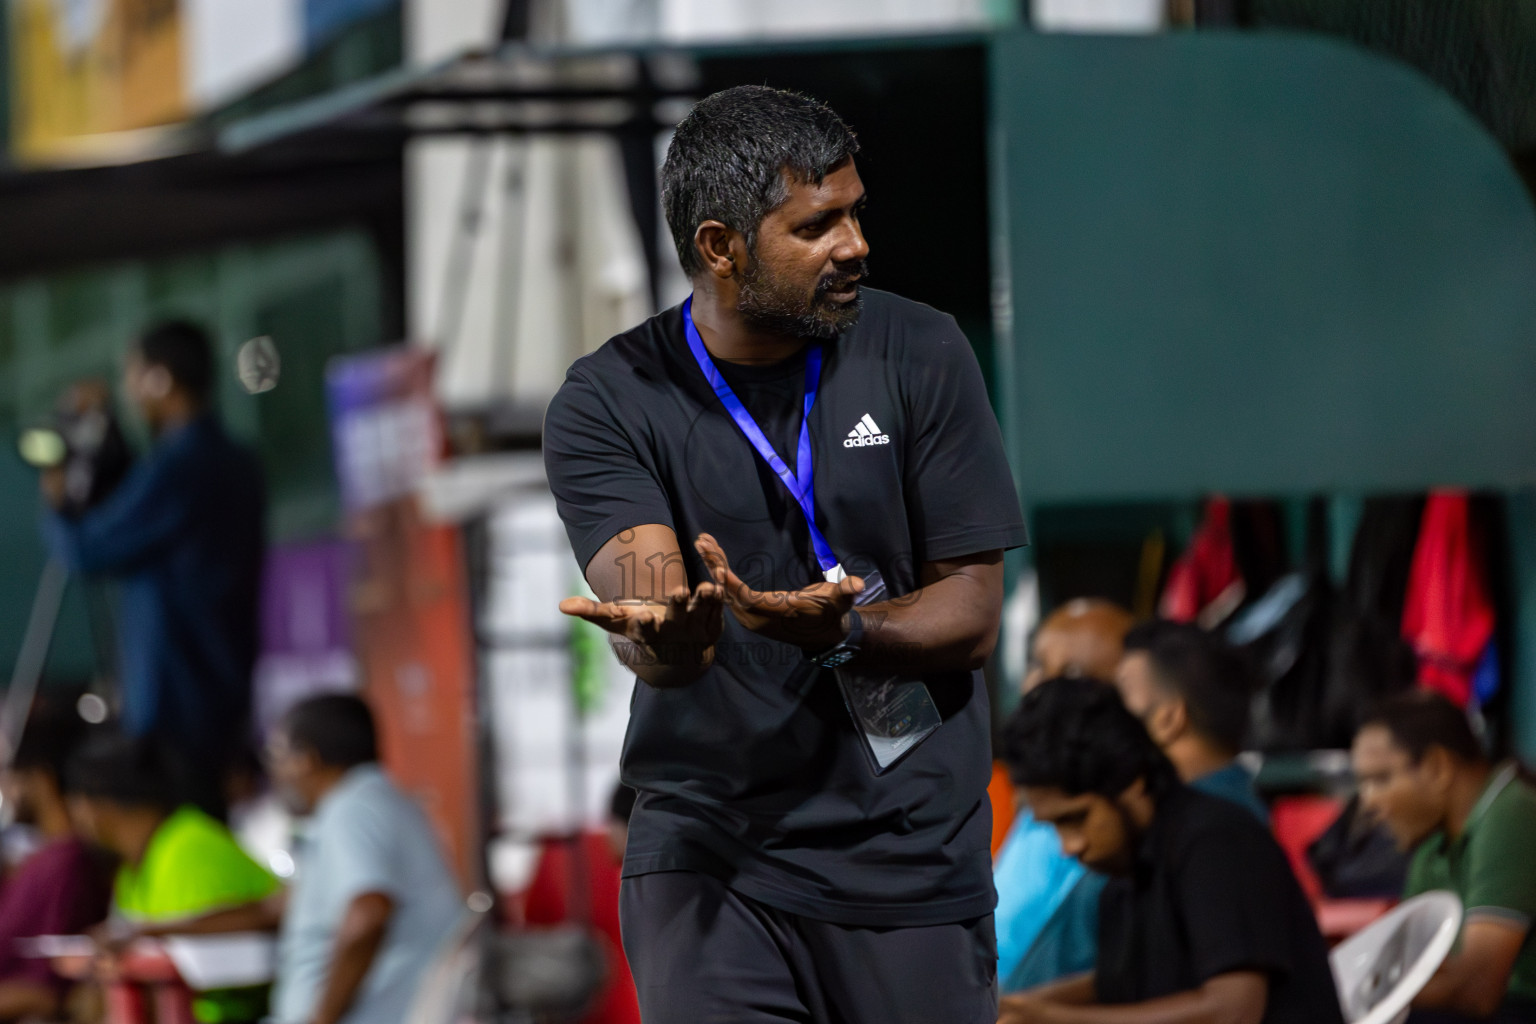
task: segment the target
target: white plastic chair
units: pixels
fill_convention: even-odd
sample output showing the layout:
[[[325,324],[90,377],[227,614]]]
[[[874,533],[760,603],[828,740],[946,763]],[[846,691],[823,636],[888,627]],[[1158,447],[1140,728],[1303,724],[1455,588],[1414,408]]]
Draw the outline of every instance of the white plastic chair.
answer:
[[[487,919],[486,913],[468,909],[425,968],[404,1020],[408,1024],[457,1024],[460,1020],[473,1018],[473,998],[481,965],[479,934]]]
[[[1411,898],[1335,948],[1329,957],[1344,1018],[1348,1024],[1402,1024],[1408,1015],[1412,999],[1423,989],[1450,951],[1459,932],[1463,910],[1459,897],[1451,891],[1433,891]]]

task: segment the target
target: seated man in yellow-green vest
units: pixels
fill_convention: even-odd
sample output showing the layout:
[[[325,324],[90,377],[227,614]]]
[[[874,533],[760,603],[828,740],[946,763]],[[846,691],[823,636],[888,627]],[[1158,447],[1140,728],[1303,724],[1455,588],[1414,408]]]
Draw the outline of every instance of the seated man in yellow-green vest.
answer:
[[[1517,764],[1491,765],[1462,710],[1441,695],[1419,692],[1392,698],[1366,718],[1354,741],[1352,755],[1363,810],[1385,823],[1403,848],[1414,851],[1404,896],[1440,889],[1456,891],[1465,910],[1457,945],[1414,1002],[1414,1021],[1461,1021],[1536,1022],[1536,944],[1531,939],[1536,913],[1536,789],[1522,777]]]
[[[73,757],[68,767],[70,815],[81,835],[117,855],[121,861],[113,892],[113,922],[119,935],[154,935],[174,933],[176,923],[220,910],[267,900],[280,889],[276,879],[249,857],[224,825],[192,806],[178,804],[160,751],[153,743],[124,737],[109,737],[91,743]],[[267,986],[197,994],[193,1004],[194,1015],[205,1024],[259,1020],[266,1012]]]

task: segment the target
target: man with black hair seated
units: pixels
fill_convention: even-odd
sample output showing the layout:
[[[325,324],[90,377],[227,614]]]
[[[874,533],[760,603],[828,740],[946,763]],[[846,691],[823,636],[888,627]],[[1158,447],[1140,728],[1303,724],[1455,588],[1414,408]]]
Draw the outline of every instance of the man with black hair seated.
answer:
[[[65,800],[64,762],[83,736],[84,724],[70,709],[34,710],[7,768],[0,776],[0,790],[17,823],[34,828],[43,844],[23,860],[0,886],[0,1020],[58,1016],[69,983],[55,974],[46,959],[26,956],[20,940],[46,935],[77,934],[106,918],[110,893],[111,864],[77,836],[70,822]]]
[[[384,774],[378,763],[376,730],[369,706],[356,696],[336,694],[310,698],[292,707],[274,730],[266,750],[273,784],[292,811],[313,817],[298,852],[293,888],[268,898],[180,920],[173,929],[178,935],[281,929],[271,1019],[279,1024],[391,1024],[404,1019],[424,971],[449,940],[464,915],[464,903],[423,814]]]
[[[151,737],[178,755],[180,784],[204,810],[223,816],[222,777],[229,751],[238,749],[249,714],[251,678],[258,647],[258,595],[264,544],[264,487],[255,455],[227,435],[214,410],[216,360],[210,339],[200,327],[179,320],[152,327],[134,343],[124,363],[123,388],[154,437],[154,447],[100,503],[76,516],[56,511],[44,518],[44,535],[55,558],[76,573],[111,575],[120,581],[119,620],[123,729],[131,735]],[[63,469],[43,473],[43,493],[55,510],[66,506]]]
[[[308,699],[290,710],[274,733],[268,750],[273,782],[294,811],[313,814],[312,826],[299,855],[295,882],[283,919],[273,1017],[285,1024],[390,1024],[404,1018],[423,973],[463,918],[465,904],[422,812],[385,775],[379,765],[374,721],[368,706],[355,695],[329,695]]]
[[[1193,1024],[1215,1020],[1235,1024],[1343,1024],[1326,950],[1308,905],[1279,846],[1253,816],[1228,801],[1189,789],[1113,689],[1091,680],[1055,678],[1028,694],[1006,727],[1005,749],[1015,783],[1022,787],[1035,817],[1056,826],[1064,851],[1111,878],[1100,902],[1098,963],[1094,972],[1001,1000],[1000,1024]]]
[[[1415,1001],[1415,1021],[1469,1020],[1536,1021],[1536,944],[1530,939],[1536,906],[1536,790],[1513,763],[1491,765],[1461,709],[1439,694],[1409,693],[1387,701],[1369,715],[1355,737],[1352,754],[1362,811],[1386,824],[1403,849],[1414,851],[1404,896],[1440,889],[1456,891],[1466,912],[1457,945]]]
[[[1243,656],[1219,636],[1192,624],[1158,620],[1140,624],[1129,630],[1115,680],[1126,707],[1142,721],[1151,736],[1173,764],[1181,779],[1200,791],[1225,798],[1243,806],[1267,825],[1269,812],[1257,793],[1252,775],[1236,759],[1248,734],[1253,685],[1250,669]]]
[[[69,814],[80,834],[121,858],[113,895],[114,937],[123,942],[133,935],[156,936],[181,932],[184,921],[215,911],[261,903],[278,891],[278,881],[252,860],[225,826],[192,805],[179,804],[163,750],[150,740],[109,735],[90,742],[71,758],[66,770]],[[254,1021],[262,1016],[266,1003],[265,987],[198,994],[193,1007],[200,1021]]]

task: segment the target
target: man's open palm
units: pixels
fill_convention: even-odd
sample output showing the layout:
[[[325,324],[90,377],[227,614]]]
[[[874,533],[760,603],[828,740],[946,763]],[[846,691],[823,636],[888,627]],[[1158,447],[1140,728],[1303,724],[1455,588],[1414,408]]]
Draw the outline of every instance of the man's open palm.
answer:
[[[558,605],[563,613],[585,619],[610,632],[652,649],[693,644],[700,648],[711,646],[719,639],[723,626],[724,595],[720,586],[707,580],[690,593],[684,586],[674,589],[663,602],[651,599],[601,602],[582,597],[567,598]]]
[[[731,570],[724,551],[712,536],[706,533],[698,537],[695,546],[736,617],[746,628],[765,637],[797,645],[810,652],[825,650],[839,642],[845,636],[841,621],[865,586],[859,577],[847,577],[838,583],[820,582],[797,591],[758,591],[751,588]]]

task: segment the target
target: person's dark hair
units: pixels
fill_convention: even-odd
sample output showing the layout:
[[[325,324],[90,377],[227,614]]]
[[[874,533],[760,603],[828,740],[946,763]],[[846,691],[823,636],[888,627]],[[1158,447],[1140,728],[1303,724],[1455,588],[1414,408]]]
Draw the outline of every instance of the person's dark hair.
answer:
[[[1243,748],[1249,729],[1254,676],[1246,657],[1219,636],[1192,624],[1155,619],[1133,627],[1125,638],[1124,653],[1143,652],[1148,656],[1155,678],[1166,692],[1184,701],[1191,727],[1203,737],[1234,755]]]
[[[1360,728],[1381,727],[1389,733],[1394,744],[1407,753],[1413,763],[1418,764],[1432,747],[1441,747],[1460,760],[1474,763],[1486,760],[1486,754],[1471,726],[1465,711],[1442,694],[1426,691],[1416,691],[1393,696],[1378,704],[1363,717]]]
[[[294,751],[307,751],[314,754],[322,764],[333,767],[348,768],[378,760],[377,740],[374,719],[369,706],[359,697],[349,694],[328,694],[303,700],[292,707],[283,718],[283,736]]]
[[[661,173],[663,207],[682,268],[691,277],[704,269],[692,241],[699,223],[714,219],[743,234],[749,251],[755,251],[757,232],[763,218],[789,198],[785,170],[799,182],[820,184],[825,175],[860,150],[855,135],[830,107],[801,94],[762,86],[739,86],[715,93],[701,100],[676,128]]]
[[[65,788],[73,795],[92,798],[129,807],[141,807],[170,811],[178,805],[173,772],[160,745],[149,739],[110,734],[96,737],[83,744],[68,760],[65,772]]]
[[[1003,730],[1003,757],[1014,785],[1058,788],[1069,795],[1098,794],[1113,800],[1140,778],[1155,799],[1178,782],[1174,767],[1149,736],[1140,720],[1126,709],[1113,685],[1097,679],[1059,677],[1043,682],[1025,695]]]
[[[145,363],[165,368],[176,383],[195,398],[206,399],[211,392],[214,378],[213,346],[207,332],[197,325],[185,320],[171,320],[152,326],[139,337],[135,347]]]
[[[29,717],[17,747],[10,760],[11,769],[26,772],[46,772],[52,776],[62,790],[66,789],[66,768],[71,757],[87,736],[87,725],[71,707],[60,706],[54,707],[37,706]]]

